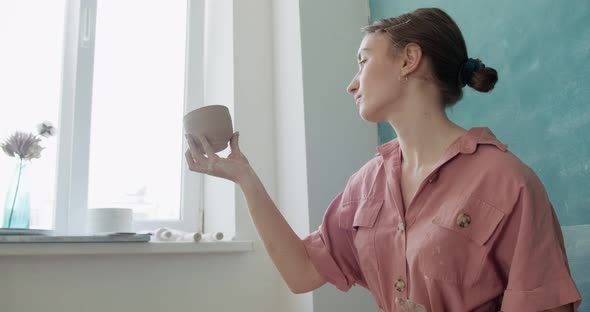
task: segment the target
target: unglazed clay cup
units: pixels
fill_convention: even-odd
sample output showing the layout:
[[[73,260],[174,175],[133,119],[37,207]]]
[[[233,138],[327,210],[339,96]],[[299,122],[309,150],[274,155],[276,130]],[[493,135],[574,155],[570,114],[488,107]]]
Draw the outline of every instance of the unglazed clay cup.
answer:
[[[208,106],[204,106],[187,113],[183,118],[183,122],[185,133],[191,135],[200,151],[204,151],[200,142],[197,137],[198,134],[206,137],[215,153],[222,151],[227,148],[229,142],[233,134],[232,120],[228,108],[222,105],[210,105]]]

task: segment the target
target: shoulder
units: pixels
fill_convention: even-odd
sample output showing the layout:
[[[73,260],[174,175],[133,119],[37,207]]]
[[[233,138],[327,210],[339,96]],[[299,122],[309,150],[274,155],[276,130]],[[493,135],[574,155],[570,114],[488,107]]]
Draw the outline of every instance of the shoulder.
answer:
[[[509,181],[523,185],[532,179],[537,179],[535,172],[522,160],[513,153],[506,144],[502,143],[493,133],[489,128],[484,127],[471,128],[460,143],[458,148],[460,153],[470,156],[462,164],[468,167],[473,166],[472,170],[484,174],[489,177],[494,177],[501,178],[504,182]]]
[[[505,181],[509,181],[517,184],[521,186],[531,183],[535,184],[540,182],[539,178],[533,169],[521,159],[509,150],[503,151],[489,145],[484,145],[479,147],[478,154],[479,154],[478,161],[482,164],[481,169],[487,176],[500,178]]]
[[[383,168],[383,157],[375,156],[366,163],[358,170],[352,174],[347,183],[342,198],[343,203],[379,196],[383,194],[376,194],[377,190],[373,186],[379,181],[385,179]]]
[[[522,160],[509,150],[503,151],[489,145],[483,145],[478,147],[476,162],[479,168],[478,175],[481,179],[480,187],[485,189],[484,193],[490,195],[487,200],[496,202],[498,207],[506,213],[510,213],[515,207],[525,193],[544,198],[549,201],[543,184],[540,178],[534,170]]]

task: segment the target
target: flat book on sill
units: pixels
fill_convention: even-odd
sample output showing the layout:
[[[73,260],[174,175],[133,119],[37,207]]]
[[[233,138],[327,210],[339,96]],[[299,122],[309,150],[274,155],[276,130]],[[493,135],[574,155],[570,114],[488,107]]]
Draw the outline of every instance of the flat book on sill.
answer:
[[[0,243],[101,243],[124,242],[130,242],[134,243],[141,242],[149,242],[151,234],[109,234],[107,235],[91,235],[69,236],[33,235],[0,235]]]

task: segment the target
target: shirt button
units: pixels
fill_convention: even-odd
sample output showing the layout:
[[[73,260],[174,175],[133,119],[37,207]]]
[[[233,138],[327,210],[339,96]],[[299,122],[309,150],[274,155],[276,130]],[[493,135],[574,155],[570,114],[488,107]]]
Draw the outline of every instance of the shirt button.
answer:
[[[401,223],[398,223],[397,228],[399,233],[403,233],[405,231],[405,227],[403,222],[399,222]]]
[[[460,213],[457,217],[456,222],[458,226],[462,228],[468,228],[471,222],[471,216],[465,213]]]
[[[394,286],[395,288],[398,292],[402,292],[404,291],[406,286],[404,280],[400,278],[395,282]]]

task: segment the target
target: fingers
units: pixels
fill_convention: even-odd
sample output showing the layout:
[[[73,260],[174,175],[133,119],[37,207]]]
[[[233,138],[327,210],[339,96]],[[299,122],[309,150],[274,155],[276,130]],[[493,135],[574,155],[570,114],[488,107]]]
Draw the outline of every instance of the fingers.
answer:
[[[206,154],[208,158],[211,158],[218,157],[213,150],[208,140],[205,136],[199,135],[197,135],[197,138],[200,142],[203,147]]]
[[[239,132],[235,132],[231,138],[230,141],[230,147],[232,152],[235,152],[239,153],[240,152],[239,145]]]
[[[190,150],[191,149],[187,149],[185,153],[185,156],[189,169],[192,171],[200,172],[197,163],[194,159]]]
[[[188,134],[185,134],[185,138],[187,139],[189,147],[185,153],[185,157],[190,170],[201,173],[208,173],[208,168],[203,167],[209,163],[209,160],[203,155],[203,151],[197,145],[192,135]]]
[[[189,149],[185,152],[185,156],[189,169],[192,171],[199,172],[197,173],[211,174],[212,170],[213,170],[214,166],[213,162],[202,156],[201,160],[195,160],[192,155],[191,151]]]
[[[185,134],[185,137],[188,143],[189,147],[190,154],[191,154],[193,159],[200,161],[206,160],[203,154],[204,153],[194,140],[193,136],[189,134]]]

